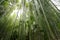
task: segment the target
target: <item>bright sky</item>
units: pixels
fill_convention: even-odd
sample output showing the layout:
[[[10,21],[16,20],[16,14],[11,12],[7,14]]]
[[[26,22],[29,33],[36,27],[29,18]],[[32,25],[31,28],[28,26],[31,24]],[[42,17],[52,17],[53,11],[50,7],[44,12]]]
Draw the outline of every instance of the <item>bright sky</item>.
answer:
[[[55,5],[56,5],[59,10],[60,10],[60,0],[52,0]]]

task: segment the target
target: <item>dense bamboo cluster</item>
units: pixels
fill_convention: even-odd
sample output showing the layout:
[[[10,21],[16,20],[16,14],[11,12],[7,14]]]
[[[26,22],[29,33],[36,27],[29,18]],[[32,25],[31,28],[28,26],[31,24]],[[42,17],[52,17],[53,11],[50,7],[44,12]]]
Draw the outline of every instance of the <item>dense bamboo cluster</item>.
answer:
[[[0,0],[0,40],[60,40],[60,11],[58,9],[51,0]],[[21,10],[23,11],[20,11]]]

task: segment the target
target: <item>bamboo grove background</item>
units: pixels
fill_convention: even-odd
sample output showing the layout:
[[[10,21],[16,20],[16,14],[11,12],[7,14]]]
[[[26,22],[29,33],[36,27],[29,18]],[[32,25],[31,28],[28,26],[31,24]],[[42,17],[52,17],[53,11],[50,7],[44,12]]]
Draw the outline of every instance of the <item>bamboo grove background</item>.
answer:
[[[0,0],[0,40],[60,40],[60,11],[54,4],[51,0],[28,0],[28,3],[27,0]],[[19,14],[19,10],[22,9],[23,10],[22,14]],[[18,11],[16,13],[12,11],[16,10],[15,9],[18,9],[15,11]],[[13,15],[12,17],[12,13],[14,13]]]

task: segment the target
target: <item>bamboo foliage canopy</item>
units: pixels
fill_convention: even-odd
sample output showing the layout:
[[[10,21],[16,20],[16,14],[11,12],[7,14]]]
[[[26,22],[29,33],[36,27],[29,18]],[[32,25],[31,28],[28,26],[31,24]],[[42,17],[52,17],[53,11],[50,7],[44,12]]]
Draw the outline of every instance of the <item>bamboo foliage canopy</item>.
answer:
[[[0,0],[0,40],[60,40],[60,11],[51,0]]]

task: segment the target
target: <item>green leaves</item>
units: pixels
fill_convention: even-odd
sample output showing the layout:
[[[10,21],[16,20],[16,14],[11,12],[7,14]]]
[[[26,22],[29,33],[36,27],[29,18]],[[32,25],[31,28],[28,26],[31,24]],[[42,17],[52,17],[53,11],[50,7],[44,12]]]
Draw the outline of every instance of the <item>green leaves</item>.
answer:
[[[58,40],[58,35],[60,35],[60,34],[57,34],[60,32],[58,32],[60,29],[60,14],[58,13],[60,13],[53,3],[52,4],[51,0],[32,0],[27,2],[27,0],[19,0],[21,1],[17,0],[12,0],[8,1],[10,0],[6,0],[2,2],[1,5],[4,6],[0,8],[0,10],[3,12],[0,12],[0,15],[2,15],[0,18],[0,35],[1,33],[0,39],[5,40]],[[22,9],[22,14],[20,14],[21,12]],[[19,15],[19,20],[18,18]]]

